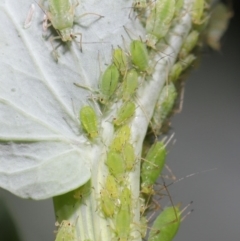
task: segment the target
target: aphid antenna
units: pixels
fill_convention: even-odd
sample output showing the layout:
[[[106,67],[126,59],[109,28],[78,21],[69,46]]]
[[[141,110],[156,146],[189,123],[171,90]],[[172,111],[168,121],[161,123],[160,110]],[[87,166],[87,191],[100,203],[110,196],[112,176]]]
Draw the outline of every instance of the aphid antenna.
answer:
[[[77,20],[88,15],[94,15],[99,17],[96,21],[101,18],[104,18],[105,16],[95,13],[91,12],[87,12],[89,13],[85,13],[81,15],[73,17],[76,19],[74,20]],[[79,4],[80,3],[76,4],[75,8],[79,5]],[[81,26],[81,23],[80,25],[77,21],[76,24]]]
[[[201,171],[194,173],[192,173],[180,178],[177,180],[167,185],[167,187],[171,186],[172,185],[182,181],[187,178],[192,177],[196,175],[202,174],[203,173],[217,170],[219,168],[211,168],[213,169],[209,169]]]

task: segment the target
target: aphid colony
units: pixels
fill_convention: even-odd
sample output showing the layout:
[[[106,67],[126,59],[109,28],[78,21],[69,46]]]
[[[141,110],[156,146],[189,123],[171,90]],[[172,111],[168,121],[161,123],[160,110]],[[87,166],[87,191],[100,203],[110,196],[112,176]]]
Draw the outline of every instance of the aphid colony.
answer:
[[[151,226],[149,224],[144,212],[153,206],[149,203],[156,193],[154,186],[158,178],[162,175],[162,171],[165,165],[166,153],[166,145],[163,141],[155,140],[152,144],[149,140],[149,136],[146,138],[142,158],[137,157],[131,137],[131,131],[130,120],[135,116],[136,107],[137,90],[141,80],[152,74],[156,63],[150,62],[151,54],[160,51],[159,44],[172,26],[173,21],[177,21],[176,11],[182,8],[183,0],[158,0],[154,1],[140,0],[134,0],[133,7],[145,28],[147,33],[145,40],[137,39],[131,41],[128,51],[118,47],[112,50],[112,61],[100,77],[99,88],[92,97],[98,102],[103,114],[108,111],[113,103],[119,103],[115,114],[110,121],[114,127],[115,132],[110,144],[107,148],[106,158],[104,164],[108,171],[105,177],[98,194],[98,213],[109,222],[109,228],[113,230],[113,240],[125,241],[134,239],[133,230],[138,230],[140,236],[145,237],[149,229],[149,241],[172,241],[181,223],[181,212],[178,206],[174,205],[166,208],[159,214]],[[192,23],[197,27],[190,32],[184,41],[176,61],[169,71],[168,79],[160,92],[151,121],[150,128],[155,137],[162,134],[162,126],[172,112],[177,96],[177,86],[182,75],[192,64],[196,57],[192,52],[199,41],[199,26],[206,23],[204,0],[197,0],[191,10]],[[92,143],[101,136],[100,118],[93,106],[87,104],[81,108],[79,116],[81,126]],[[133,198],[129,177],[141,160],[140,187],[140,198]],[[137,206],[141,206],[141,217],[139,223],[135,223],[133,209]],[[74,198],[82,198],[85,194],[81,190],[75,194]],[[68,226],[73,227],[66,222],[59,226],[64,230]],[[80,87],[90,88],[75,84]],[[70,227],[68,234],[72,232]]]

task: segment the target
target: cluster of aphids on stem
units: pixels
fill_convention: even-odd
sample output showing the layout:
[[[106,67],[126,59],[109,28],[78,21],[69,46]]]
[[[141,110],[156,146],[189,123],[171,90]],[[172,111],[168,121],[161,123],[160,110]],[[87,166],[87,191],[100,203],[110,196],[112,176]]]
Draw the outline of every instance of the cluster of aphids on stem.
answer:
[[[140,194],[142,202],[141,223],[135,223],[133,209],[140,202],[132,197],[131,185],[128,180],[130,173],[134,170],[136,163],[140,160],[136,156],[133,144],[131,141],[131,133],[130,120],[134,117],[137,106],[136,101],[136,93],[141,79],[151,75],[154,70],[150,63],[150,57],[151,51],[159,51],[158,44],[168,32],[173,23],[178,17],[176,13],[182,6],[179,0],[177,6],[175,0],[161,0],[151,2],[147,1],[135,2],[132,7],[139,12],[138,18],[144,16],[142,21],[147,31],[146,42],[139,39],[132,40],[128,50],[117,47],[112,50],[112,62],[106,69],[102,75],[99,86],[99,90],[95,92],[95,98],[99,103],[103,111],[107,111],[114,102],[122,103],[111,122],[115,128],[115,133],[112,141],[108,148],[105,164],[108,170],[108,173],[100,191],[99,204],[102,215],[107,219],[112,220],[114,237],[118,240],[129,240],[133,239],[132,230],[138,230],[140,235],[144,238],[147,235],[145,230],[149,229],[149,240],[162,240],[169,241],[173,239],[179,227],[181,218],[180,219],[181,212],[178,206],[172,204],[172,207],[167,208],[157,217],[152,226],[146,221],[145,211],[154,206],[149,202],[155,194],[154,185],[160,176],[165,165],[166,151],[166,144],[162,141],[156,141],[151,145],[147,142],[148,149],[142,158],[141,173],[141,189]],[[176,85],[183,72],[191,66],[196,57],[191,53],[199,41],[199,31],[193,29],[185,39],[176,62],[170,70],[168,80],[164,86],[159,96],[152,119],[150,126],[155,136],[161,135],[161,127],[163,123],[172,111],[177,95]],[[86,105],[80,111],[80,120],[82,125],[90,140],[93,140],[99,136],[100,132],[98,116],[92,106]],[[193,24],[199,24],[200,20],[196,20],[192,14]],[[76,86],[87,88],[77,83]]]
[[[159,140],[152,143],[147,138],[144,143],[145,148],[141,166],[141,188],[139,200],[134,200],[129,179],[130,173],[134,171],[135,166],[138,161],[131,138],[130,120],[134,117],[136,109],[136,93],[141,80],[152,74],[156,63],[152,65],[151,58],[151,53],[161,51],[159,45],[175,22],[183,15],[187,13],[187,9],[183,9],[183,0],[134,0],[133,8],[146,30],[146,40],[136,39],[131,41],[128,51],[119,47],[112,49],[112,62],[106,69],[100,78],[99,89],[95,93],[95,98],[103,110],[107,112],[113,102],[121,103],[112,122],[115,129],[114,137],[108,148],[105,163],[108,172],[99,194],[99,206],[102,216],[107,219],[112,220],[114,237],[118,240],[125,241],[133,239],[131,234],[133,225],[138,226],[139,233],[144,239],[149,228],[149,241],[171,241],[175,235],[179,227],[181,219],[181,212],[178,206],[174,205],[163,210],[150,227],[144,212],[152,206],[149,202],[155,194],[154,185],[160,176],[165,165],[166,151],[166,144]],[[191,7],[190,13],[192,20],[193,28],[184,41],[176,61],[169,71],[168,79],[160,92],[151,121],[150,127],[155,136],[159,136],[162,132],[162,125],[171,112],[177,97],[176,85],[183,72],[191,66],[196,57],[192,53],[199,40],[199,33],[207,19],[205,11],[207,7],[205,0],[196,0]],[[78,5],[78,1],[74,3],[70,0],[48,0],[48,9],[42,7],[46,15],[44,25],[45,29],[51,25],[56,29],[59,35],[51,39],[51,44],[54,39],[60,39],[64,41],[70,41],[78,35],[82,38],[81,33],[73,33],[72,27],[75,16],[75,9]],[[99,116],[93,106],[87,104],[81,108],[79,116],[81,125],[90,141],[97,139],[101,134]],[[64,220],[59,227],[57,238],[67,240],[71,240],[74,224]],[[131,210],[141,202],[141,223],[134,223],[134,214]],[[90,192],[91,188],[77,190],[74,198],[81,198]],[[25,24],[27,29],[33,15],[34,9],[32,5]],[[76,86],[91,89],[80,84],[75,83]],[[168,189],[163,184],[164,190]]]

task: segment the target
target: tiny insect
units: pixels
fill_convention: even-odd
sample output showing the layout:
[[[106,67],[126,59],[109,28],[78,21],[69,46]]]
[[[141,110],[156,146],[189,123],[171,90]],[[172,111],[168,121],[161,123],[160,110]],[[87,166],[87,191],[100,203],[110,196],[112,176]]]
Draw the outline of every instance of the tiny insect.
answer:
[[[166,153],[166,149],[165,145],[162,141],[158,141],[153,144],[149,150],[145,158],[141,168],[141,191],[146,194],[153,194],[153,185],[156,181],[159,176],[160,175],[165,164]]]
[[[79,35],[80,37],[80,49],[82,52],[82,33],[73,33],[73,27],[75,16],[75,10],[79,3],[77,0],[76,1],[74,5],[72,0],[48,0],[48,10],[44,10],[44,11],[47,16],[47,21],[48,19],[51,23],[46,26],[48,27],[52,26],[51,25],[56,29],[59,34],[59,36],[54,37],[50,40],[54,50],[57,59],[57,55],[56,50],[53,45],[53,40],[57,39],[61,39],[63,42],[72,41],[75,37]],[[88,14],[93,14],[99,16],[99,18],[104,17],[94,13],[87,13],[80,16],[81,17],[82,17]],[[42,9],[44,9],[43,4],[42,4],[44,0],[40,0],[39,7],[40,5]]]
[[[107,68],[103,74],[99,87],[100,91],[100,99],[99,99],[102,104],[106,104],[108,101],[112,96],[116,90],[117,87],[119,82],[119,72],[117,68],[114,64],[112,64]]]
[[[131,235],[131,234],[132,213],[131,212],[131,192],[129,188],[125,187],[122,192],[120,199],[121,201],[121,205],[117,213],[116,212],[115,225],[115,230],[114,230],[118,239],[122,241],[128,241]]]
[[[130,45],[130,50],[132,62],[134,66],[138,71],[143,72],[149,73],[149,58],[147,49],[146,44],[139,40],[133,40]]]
[[[214,8],[211,14],[210,20],[207,28],[206,37],[207,43],[212,49],[217,50],[219,51],[221,47],[220,41],[228,26],[229,22],[230,19],[233,15],[232,11],[225,5],[222,3],[218,3]]]
[[[170,113],[171,112],[177,97],[177,91],[173,83],[171,83],[169,84],[164,86],[160,93],[160,94],[155,107],[152,119],[152,124],[151,126],[154,132],[154,133],[159,134],[159,132],[161,128],[163,123]]]
[[[100,193],[100,206],[103,213],[105,217],[112,217],[114,214],[115,209],[115,205],[114,201],[109,195],[106,189],[102,189]]]
[[[122,126],[117,132],[116,135],[113,140],[111,145],[110,146],[110,150],[113,150],[117,152],[122,152],[123,147],[125,144],[125,143],[129,141],[131,133],[130,127],[127,125]]]
[[[122,181],[122,177],[125,172],[125,168],[123,159],[120,153],[110,150],[107,155],[107,157],[106,164],[108,168],[110,173],[119,181]]]
[[[82,199],[87,196],[91,193],[91,181],[89,181],[74,191],[74,193],[73,197],[76,199]]]
[[[175,12],[175,4],[176,6],[175,0],[156,0],[154,5],[146,22],[146,29],[148,34],[151,35],[155,36],[159,40],[165,36],[169,29],[171,25]]]
[[[113,50],[113,62],[120,72],[123,77],[125,75],[128,68],[128,62],[127,57],[124,51],[120,48],[117,48]]]
[[[197,25],[200,25],[206,21],[207,19],[208,18],[204,17],[204,12],[206,5],[206,1],[204,0],[195,0],[192,5],[192,6],[191,12],[192,22]]]
[[[114,125],[119,126],[124,124],[134,115],[136,108],[135,103],[131,101],[128,101],[124,103],[123,104],[118,111],[116,116],[113,121]]]
[[[98,129],[97,116],[94,109],[90,106],[85,106],[81,108],[80,113],[80,120],[84,130],[86,131],[91,139],[93,139],[97,137],[99,133],[98,134]]]
[[[77,239],[75,229],[75,225],[71,222],[67,220],[63,220],[59,226],[56,236],[56,237],[55,241],[61,241],[65,240],[72,241],[76,241]]]
[[[131,229],[132,217],[131,211],[128,205],[121,205],[118,212],[117,212],[115,220],[115,227],[114,231],[119,241],[125,241],[130,240],[131,233]]]
[[[24,28],[26,29],[30,27],[31,26],[35,11],[35,5],[33,4],[31,4],[30,8],[27,15],[26,19],[24,23]]]
[[[176,234],[180,226],[181,220],[180,216],[181,212],[178,206],[171,206],[173,207],[168,207],[163,210],[159,215],[154,222],[149,235],[149,241],[172,241],[172,240]]]
[[[133,145],[129,143],[126,143],[123,147],[122,154],[125,164],[126,171],[132,171],[135,164],[135,159],[136,159],[134,151]]]
[[[135,69],[132,69],[128,71],[125,78],[124,78],[122,86],[123,89],[122,94],[123,95],[122,97],[124,101],[127,101],[131,99],[134,95],[138,86],[138,74]]]
[[[124,187],[121,193],[120,197],[120,201],[122,206],[127,206],[131,207],[132,205],[132,196],[131,191],[128,187]]]
[[[105,187],[109,194],[110,194],[111,198],[115,199],[119,197],[119,189],[115,178],[113,177],[115,176],[109,175],[108,175],[106,180],[106,184]]]
[[[194,30],[192,31],[191,31],[184,41],[179,54],[179,58],[182,59],[186,57],[187,57],[187,56],[193,49],[196,45],[198,41],[199,37],[199,32],[195,30]]]

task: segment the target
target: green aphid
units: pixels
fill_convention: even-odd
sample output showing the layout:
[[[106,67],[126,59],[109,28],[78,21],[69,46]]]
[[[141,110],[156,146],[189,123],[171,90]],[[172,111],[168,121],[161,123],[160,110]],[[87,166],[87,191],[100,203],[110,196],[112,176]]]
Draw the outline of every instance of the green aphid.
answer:
[[[147,49],[146,44],[139,40],[133,40],[130,45],[130,50],[132,62],[134,66],[138,71],[143,72],[149,72],[149,58]]]
[[[159,40],[165,36],[169,29],[171,25],[175,12],[175,8],[176,4],[175,0],[156,0],[154,6],[151,10],[149,17],[147,19],[146,25],[146,29],[147,33],[156,36]]]
[[[80,34],[73,34],[73,26],[75,14],[75,8],[80,4],[77,2],[73,5],[71,0],[48,0],[48,10],[46,13],[48,19],[51,23],[52,26],[58,31],[60,36],[54,38],[61,38],[63,42],[67,41],[71,41],[74,37],[76,35],[82,35]],[[41,0],[39,5],[42,5],[43,0]]]
[[[112,96],[116,90],[117,87],[119,82],[119,72],[117,67],[113,64],[107,68],[103,74],[99,87],[100,96],[99,100],[102,104],[106,104],[108,101]]]
[[[205,0],[197,0],[193,1],[191,12],[192,22],[197,25],[200,25],[205,21],[204,16],[205,2]]]
[[[128,71],[125,78],[124,78],[122,86],[122,97],[124,101],[128,101],[129,100],[133,97],[136,92],[136,90],[138,86],[138,74],[136,70],[134,69],[132,69]]]
[[[110,150],[113,150],[118,152],[122,152],[123,146],[129,141],[131,133],[130,127],[128,125],[124,125],[118,130],[113,140],[111,145],[110,146]]]
[[[94,109],[90,106],[85,106],[81,108],[80,113],[80,120],[84,130],[86,131],[91,139],[93,139],[97,137],[99,133],[98,131],[98,127],[97,116]]]
[[[75,230],[75,225],[69,221],[67,220],[63,220],[59,226],[56,236],[56,237],[55,241],[61,241],[65,240],[72,241],[76,241],[77,239],[76,233]]]
[[[115,178],[113,177],[115,176],[109,175],[108,175],[106,180],[106,184],[105,187],[109,194],[110,194],[111,198],[115,199],[119,197],[119,190],[118,185]]]
[[[128,62],[127,57],[125,53],[121,48],[118,48],[113,50],[113,62],[120,72],[123,77],[126,73],[128,68]]]
[[[160,134],[158,133],[161,128],[163,123],[168,116],[171,112],[175,103],[175,101],[177,97],[177,92],[175,87],[173,83],[167,84],[169,85],[164,86],[160,93],[160,95],[157,101],[154,111],[152,119],[152,125],[151,125],[153,130],[156,134]]]
[[[132,215],[131,210],[132,203],[131,196],[131,191],[129,188],[125,187],[124,187],[120,197],[120,202],[121,204],[119,209],[117,213],[116,212],[115,225],[115,231],[116,235],[118,238],[118,240],[125,241],[129,240],[131,232]]]
[[[103,213],[105,217],[112,217],[114,214],[115,209],[115,205],[114,201],[109,195],[109,194],[106,189],[102,189],[100,193],[100,206]]]
[[[120,200],[121,206],[126,206],[131,207],[132,205],[132,196],[131,191],[128,187],[124,187],[122,191],[120,196]]]
[[[174,82],[176,82],[179,78],[181,74],[183,71],[183,69],[181,61],[179,61],[175,63],[172,67],[169,73],[169,81]]]
[[[144,159],[141,169],[141,191],[144,193],[148,194],[152,194],[153,192],[152,186],[160,175],[165,164],[166,153],[166,149],[164,143],[160,141],[158,141],[152,145]]]
[[[123,158],[125,163],[126,171],[132,171],[133,168],[135,164],[135,159],[136,159],[134,151],[133,145],[129,143],[126,143],[123,147],[122,152]]]
[[[130,208],[128,205],[121,205],[117,213],[116,212],[115,225],[115,229],[114,231],[119,241],[126,241],[130,240],[131,231],[132,215]]]
[[[73,197],[76,199],[82,199],[87,196],[91,193],[91,188],[92,188],[91,184],[91,180],[89,180],[89,181],[74,191],[74,193]]]
[[[169,81],[174,82],[176,82],[184,71],[190,67],[190,66],[196,58],[193,54],[189,54],[186,58],[182,59],[176,63],[174,64],[169,73]]]
[[[124,161],[120,153],[110,150],[107,155],[107,159],[106,164],[108,168],[110,173],[118,180],[122,180],[122,177],[125,172],[125,170]]]
[[[189,54],[186,58],[182,59],[181,62],[183,70],[184,71],[190,67],[194,61],[195,59],[196,61],[196,56],[192,54]]]
[[[186,57],[187,57],[187,56],[193,49],[196,45],[198,41],[199,37],[199,32],[195,30],[194,30],[192,31],[191,31],[184,41],[179,54],[180,59],[182,59]]]
[[[176,234],[180,226],[181,221],[180,219],[181,213],[178,206],[174,206],[172,207],[168,207],[161,212],[154,222],[153,225],[150,230],[148,241],[172,241]]]
[[[117,113],[117,115],[114,119],[113,121],[114,125],[119,126],[124,124],[134,115],[136,108],[135,103],[131,101],[126,101],[120,108]]]

